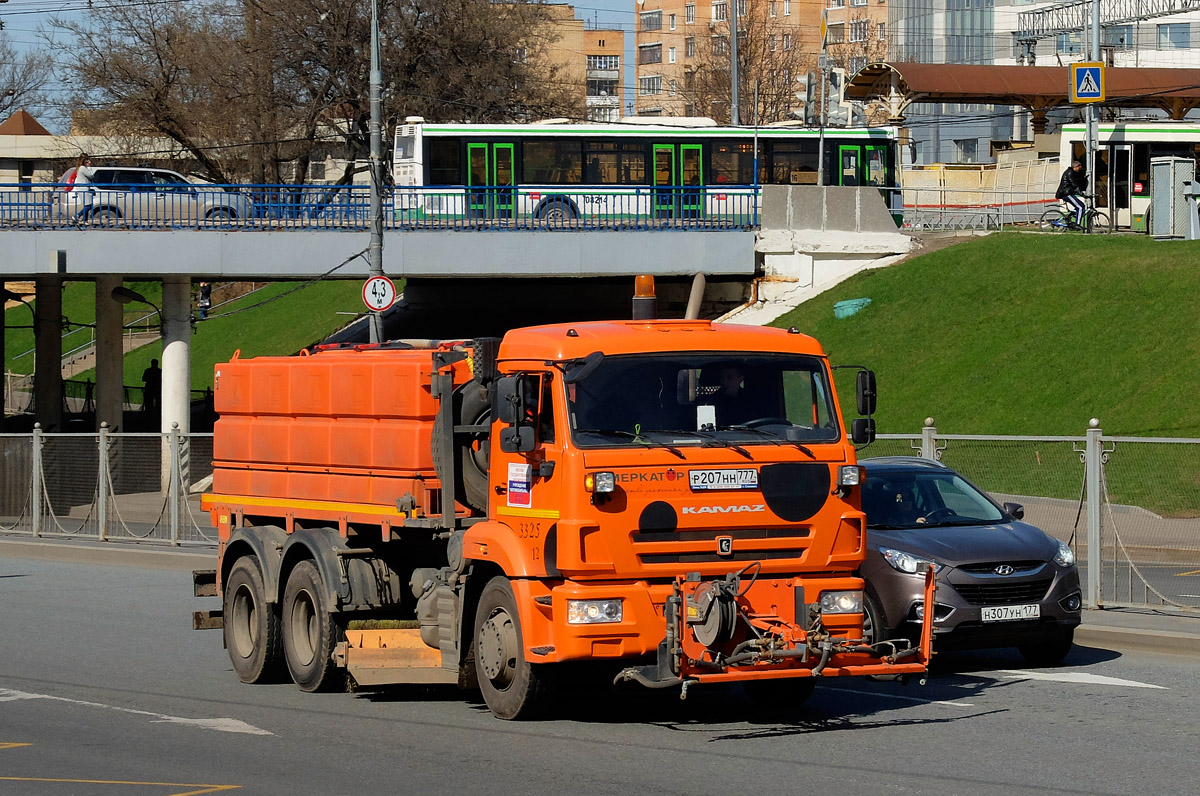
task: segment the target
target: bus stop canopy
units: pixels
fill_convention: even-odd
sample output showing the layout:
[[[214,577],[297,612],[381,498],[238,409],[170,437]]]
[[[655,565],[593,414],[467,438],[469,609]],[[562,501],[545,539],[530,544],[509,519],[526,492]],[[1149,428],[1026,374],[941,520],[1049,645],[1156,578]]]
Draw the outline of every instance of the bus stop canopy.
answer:
[[[904,111],[910,103],[979,103],[1023,106],[1032,112],[1034,132],[1044,132],[1048,109],[1070,105],[1069,67],[965,65],[952,64],[882,63],[868,64],[846,83],[846,99],[861,101],[883,101],[889,109],[892,123],[902,124]],[[1106,99],[1101,105],[1108,107],[1156,108],[1163,111],[1172,119],[1182,119],[1188,111],[1200,106],[1200,69],[1166,68],[1110,68],[1105,69]]]

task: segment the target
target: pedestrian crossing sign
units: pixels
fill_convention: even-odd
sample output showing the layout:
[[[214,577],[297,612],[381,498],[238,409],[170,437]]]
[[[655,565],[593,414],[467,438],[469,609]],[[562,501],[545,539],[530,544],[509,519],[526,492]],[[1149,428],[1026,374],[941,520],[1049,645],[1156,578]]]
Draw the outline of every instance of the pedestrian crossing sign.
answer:
[[[1069,69],[1070,81],[1070,102],[1075,103],[1086,103],[1103,102],[1106,98],[1106,89],[1104,75],[1104,64],[1096,62],[1083,62],[1071,64]]]

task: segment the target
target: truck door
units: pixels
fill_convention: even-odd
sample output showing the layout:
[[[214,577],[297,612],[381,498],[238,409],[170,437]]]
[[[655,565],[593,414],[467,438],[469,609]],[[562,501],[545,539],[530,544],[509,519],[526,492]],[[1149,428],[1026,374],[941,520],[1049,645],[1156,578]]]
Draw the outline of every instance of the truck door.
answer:
[[[523,453],[502,453],[493,448],[495,473],[493,480],[497,485],[496,517],[512,528],[521,544],[529,549],[531,560],[535,563],[546,562],[546,566],[554,566],[553,556],[556,543],[553,536],[561,509],[562,457],[561,430],[556,426],[559,415],[555,408],[554,393],[559,388],[556,374],[549,371],[521,375],[525,396],[536,397],[536,406],[530,405],[530,419],[534,426],[536,443],[533,450]]]
[[[472,218],[504,219],[513,218],[515,192],[514,143],[467,143],[467,156],[468,215]]]

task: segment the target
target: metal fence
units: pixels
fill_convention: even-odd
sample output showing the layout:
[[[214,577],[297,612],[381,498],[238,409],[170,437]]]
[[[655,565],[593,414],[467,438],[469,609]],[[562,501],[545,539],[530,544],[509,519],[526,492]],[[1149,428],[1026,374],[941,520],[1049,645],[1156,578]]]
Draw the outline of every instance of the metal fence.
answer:
[[[1036,224],[1047,209],[1061,206],[1060,202],[1041,190],[927,187],[903,187],[901,191],[903,198],[903,228],[912,231],[965,230],[1000,230],[1008,226]]]
[[[32,434],[0,434],[0,533],[47,538],[85,538],[103,541],[149,541],[179,545],[215,545],[217,538],[207,515],[200,510],[200,493],[211,474],[212,434],[126,433],[54,434],[35,429]]]
[[[384,228],[408,230],[576,230],[583,229],[638,230],[700,229],[705,230],[733,230],[757,227],[761,192],[753,186],[624,186],[525,185],[519,186],[389,186],[381,197]],[[370,190],[363,185],[247,185],[71,186],[51,184],[0,184],[0,228],[291,230],[366,230],[370,220]]]
[[[1087,602],[1093,606],[1151,606],[1200,611],[1200,439],[1106,437],[1097,425],[1078,436],[1006,436],[943,434],[930,424],[918,434],[886,434],[862,452],[862,456],[910,455],[939,460],[965,475],[999,500],[1022,503],[1026,519],[1074,548],[1081,565]],[[199,497],[211,475],[212,434],[50,434],[35,430],[33,434],[0,434],[0,533],[120,541],[144,540],[181,545],[213,545],[217,539],[208,518],[199,508]]]

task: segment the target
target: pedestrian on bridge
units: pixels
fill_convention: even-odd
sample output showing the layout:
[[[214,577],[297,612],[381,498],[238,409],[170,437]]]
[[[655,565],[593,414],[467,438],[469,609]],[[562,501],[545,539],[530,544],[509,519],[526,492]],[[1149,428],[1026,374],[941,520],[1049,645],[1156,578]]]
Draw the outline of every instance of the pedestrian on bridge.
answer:
[[[151,360],[150,366],[144,370],[142,375],[143,387],[143,412],[147,414],[153,413],[159,410],[161,395],[162,375],[157,358]]]

